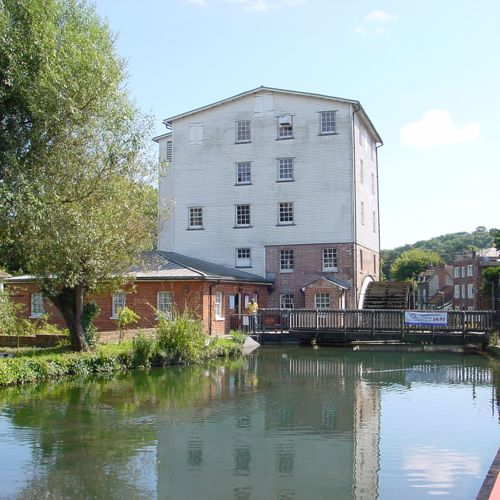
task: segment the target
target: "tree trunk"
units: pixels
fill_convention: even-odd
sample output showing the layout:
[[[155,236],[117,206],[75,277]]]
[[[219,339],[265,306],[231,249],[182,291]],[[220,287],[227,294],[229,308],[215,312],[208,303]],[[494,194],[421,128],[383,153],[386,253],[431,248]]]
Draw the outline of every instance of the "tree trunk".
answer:
[[[49,297],[62,315],[70,332],[71,342],[71,346],[74,351],[88,351],[89,347],[85,339],[82,321],[82,317],[84,301],[84,290],[82,286],[78,286],[73,288],[66,288],[56,296]]]

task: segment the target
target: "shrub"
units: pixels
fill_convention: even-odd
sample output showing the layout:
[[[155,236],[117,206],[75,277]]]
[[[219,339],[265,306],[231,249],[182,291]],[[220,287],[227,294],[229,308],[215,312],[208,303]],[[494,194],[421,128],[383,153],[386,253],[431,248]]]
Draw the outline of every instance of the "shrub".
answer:
[[[156,348],[156,342],[154,338],[149,337],[145,335],[140,331],[134,338],[132,342],[133,347],[132,362],[132,367],[142,367],[147,368],[151,366],[151,359]]]
[[[127,307],[118,309],[118,314],[119,338],[119,343],[122,343],[123,337],[124,329],[131,324],[138,323],[141,317],[131,309]]]
[[[203,332],[203,325],[201,321],[192,318],[188,312],[184,312],[170,321],[165,318],[160,316],[156,334],[157,353],[164,363],[192,363],[201,360],[205,347],[205,341],[206,337]]]
[[[10,300],[10,294],[6,291],[0,292],[0,334],[5,335],[19,335],[21,331],[21,326],[17,316],[18,312],[24,307],[20,304],[16,304]]]
[[[98,331],[93,322],[97,317],[100,313],[100,308],[95,301],[88,301],[83,308],[82,321],[83,326],[85,339],[88,345],[91,347],[95,346],[98,341],[99,337]]]
[[[244,344],[247,337],[245,333],[239,330],[230,330],[229,335],[233,341],[237,344],[241,346]]]

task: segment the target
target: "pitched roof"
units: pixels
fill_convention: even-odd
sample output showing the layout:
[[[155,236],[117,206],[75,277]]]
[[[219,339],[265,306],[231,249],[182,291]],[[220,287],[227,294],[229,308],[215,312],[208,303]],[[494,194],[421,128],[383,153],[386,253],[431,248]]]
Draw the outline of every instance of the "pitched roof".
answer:
[[[157,251],[144,252],[140,255],[139,262],[130,271],[129,275],[139,281],[144,281],[153,280],[157,281],[164,280],[214,280],[256,283],[270,285],[274,282],[260,276],[179,254],[171,252]],[[28,282],[35,281],[36,277],[28,275],[10,277],[5,281],[12,282]]]
[[[339,278],[335,276],[329,275],[324,275],[315,279],[302,287],[304,289],[322,280],[324,280],[331,284],[343,289],[351,289],[351,282],[347,280]]]
[[[9,278],[11,275],[5,272],[0,270],[0,279]]]
[[[173,252],[157,251],[146,252],[141,255],[141,263],[132,270],[134,277],[139,280],[158,279],[198,279],[249,282],[269,284],[274,282],[260,276],[238,270]]]
[[[200,112],[205,111],[214,107],[219,106],[238,99],[260,92],[269,92],[287,94],[325,99],[352,104],[362,115],[380,143],[384,143],[359,101],[355,100],[314,93],[281,89],[263,86],[259,87],[255,88],[215,102],[165,119],[162,121],[167,127],[171,126],[172,121]],[[158,140],[164,136],[158,136],[153,140]]]

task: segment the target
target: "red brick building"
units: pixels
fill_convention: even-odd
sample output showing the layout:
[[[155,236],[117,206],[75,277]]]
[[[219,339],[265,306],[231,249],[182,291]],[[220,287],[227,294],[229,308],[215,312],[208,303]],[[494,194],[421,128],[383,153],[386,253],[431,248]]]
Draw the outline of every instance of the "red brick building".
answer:
[[[274,283],[259,276],[170,252],[153,251],[144,254],[143,263],[131,272],[131,282],[122,289],[92,297],[102,310],[94,323],[100,331],[110,331],[118,329],[118,309],[126,306],[135,311],[140,317],[139,328],[151,328],[157,324],[157,310],[168,315],[176,311],[181,313],[187,309],[202,320],[208,335],[219,335],[227,333],[230,328],[230,319],[232,315],[244,313],[250,298],[255,298],[261,307],[267,307],[268,288]],[[40,288],[31,276],[18,276],[5,279],[5,286],[10,291],[12,300],[23,305],[22,317],[35,321],[47,314],[48,321],[61,327],[65,327],[64,320],[53,304],[40,293]]]

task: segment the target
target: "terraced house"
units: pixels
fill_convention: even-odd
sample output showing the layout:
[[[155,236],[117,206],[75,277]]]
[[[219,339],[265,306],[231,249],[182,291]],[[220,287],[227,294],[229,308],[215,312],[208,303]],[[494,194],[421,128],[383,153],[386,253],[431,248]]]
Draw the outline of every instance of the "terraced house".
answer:
[[[359,101],[310,93],[260,87],[211,104],[165,119],[166,133],[155,138],[158,143],[162,168],[159,189],[161,202],[172,205],[171,216],[161,226],[158,241],[159,250],[190,256],[230,268],[242,270],[274,282],[266,299],[269,307],[310,307],[355,308],[360,306],[368,283],[379,278],[380,229],[379,223],[378,148],[383,142]],[[237,297],[237,309],[241,312],[248,297]],[[224,297],[224,305],[228,305],[235,298]]]

